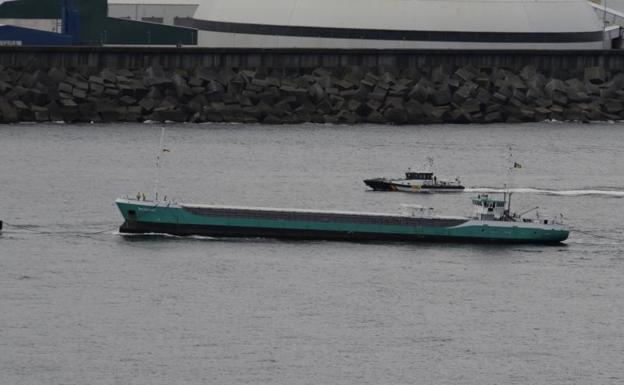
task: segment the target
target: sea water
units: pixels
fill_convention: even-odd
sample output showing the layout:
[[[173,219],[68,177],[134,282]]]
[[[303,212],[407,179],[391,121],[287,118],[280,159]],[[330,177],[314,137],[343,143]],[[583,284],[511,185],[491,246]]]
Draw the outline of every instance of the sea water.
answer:
[[[183,202],[396,213],[404,203],[433,207],[439,215],[469,215],[471,195],[511,189],[514,209],[524,211],[539,206],[540,218],[562,218],[573,229],[568,241],[559,246],[492,246],[445,244],[302,242],[255,239],[240,240],[159,236],[122,236],[116,231],[123,220],[113,202],[117,196],[153,195],[161,125],[13,125],[0,127],[0,219],[6,223],[0,239],[0,384],[284,384],[620,384],[624,382],[624,224],[624,124],[582,124],[552,123],[519,125],[348,126],[168,125],[160,162],[159,195]],[[367,191],[363,178],[401,176],[406,169],[422,170],[429,156],[439,179],[460,178],[468,193],[426,195]],[[511,161],[523,166],[510,171]]]

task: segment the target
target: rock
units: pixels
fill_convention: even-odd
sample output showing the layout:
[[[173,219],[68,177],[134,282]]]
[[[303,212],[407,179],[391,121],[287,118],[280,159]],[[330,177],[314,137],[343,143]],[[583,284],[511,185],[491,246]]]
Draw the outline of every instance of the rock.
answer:
[[[537,71],[535,67],[531,65],[527,65],[522,68],[519,74],[525,81],[528,81],[535,78],[537,75]]]
[[[487,104],[490,102],[491,98],[491,93],[486,90],[482,88],[479,88],[476,94],[475,98],[482,104]]]
[[[434,92],[429,82],[423,79],[421,79],[412,89],[408,95],[409,99],[415,99],[423,103],[427,101],[430,95]]]
[[[373,90],[372,92],[368,93],[367,98],[369,100],[373,100],[378,101],[383,103],[388,93],[387,89],[386,89],[382,87],[376,86]]]
[[[53,68],[31,72],[23,69],[0,67],[0,120],[5,121],[35,120],[100,121],[140,121],[144,119],[199,122],[204,121],[261,122],[277,119],[284,124],[307,122],[329,122],[355,124],[361,120],[379,123],[402,124],[406,123],[532,121],[549,119],[600,120],[624,118],[624,72],[612,75],[601,66],[585,68],[580,77],[566,69],[551,71],[552,77],[547,77],[531,65],[518,70],[490,67],[477,68],[471,65],[452,67],[448,65],[430,69],[411,66],[407,68],[350,66],[331,68],[282,69],[266,67],[248,68],[232,68],[224,66],[212,68],[198,68],[193,71],[152,66],[140,71],[104,68]]]
[[[13,89],[12,85],[11,84],[4,81],[0,81],[0,94],[4,94],[5,93],[9,90]]]
[[[384,124],[387,122],[386,121],[383,115],[376,111],[372,111],[366,118],[367,123],[378,124]]]
[[[27,101],[35,105],[39,106],[43,106],[49,102],[49,97],[47,92],[44,92],[38,89],[30,89],[22,100]]]
[[[391,107],[385,110],[383,115],[386,121],[395,124],[399,125],[407,123],[407,114],[405,109],[401,106],[402,107]]]
[[[99,79],[100,77],[103,81],[103,84],[115,84],[117,81],[117,77],[113,71],[107,68],[104,68],[100,73]],[[149,68],[147,72],[146,70],[146,74],[148,74]]]
[[[352,89],[356,87],[355,84],[347,80],[343,80],[345,79],[335,82],[335,84],[339,89],[343,90],[347,90]]]
[[[554,103],[563,106],[567,105],[568,101],[568,97],[564,93],[560,92],[555,92],[551,94],[551,98],[553,102]]]
[[[71,99],[60,99],[59,102],[61,107],[69,108],[73,109],[78,107],[77,103],[75,102]]]
[[[443,66],[438,66],[433,68],[431,75],[431,79],[433,83],[440,84],[448,84],[449,74],[449,73],[448,69]]]
[[[564,116],[565,120],[570,121],[584,121],[586,120],[586,116],[584,111],[575,106],[570,106],[564,110]]]
[[[469,81],[455,91],[452,97],[452,101],[456,103],[460,103],[471,97],[472,93],[477,91],[478,85]]]
[[[558,79],[550,79],[546,84],[544,88],[545,91],[548,96],[551,96],[554,92],[565,93],[566,91],[566,86],[564,82]]]
[[[117,97],[121,94],[120,93],[119,89],[110,87],[106,87],[104,91],[104,94],[110,97],[116,98]]]
[[[91,83],[90,86],[90,94],[96,96],[100,96],[104,94],[105,88],[103,85],[95,83]]]
[[[422,104],[417,101],[412,99],[405,103],[406,116],[408,123],[423,123],[425,116],[423,112]]]
[[[467,99],[461,106],[461,110],[464,111],[469,114],[472,114],[481,112],[481,108],[480,103],[478,100],[474,99]]]
[[[529,88],[526,93],[525,98],[526,102],[531,103],[533,103],[539,99],[543,98],[543,93],[539,90],[535,88]]]
[[[380,109],[383,105],[383,103],[377,100],[369,100],[368,102],[367,100],[366,106],[372,111],[376,111]]]
[[[325,98],[325,92],[323,88],[320,84],[316,83],[313,83],[308,90],[308,93],[310,97],[313,101],[318,102]]]
[[[37,122],[46,122],[50,121],[50,116],[47,108],[45,107],[34,106],[32,109],[34,116],[34,120]]]
[[[127,106],[135,105],[137,102],[137,100],[131,96],[125,95],[119,99],[119,101],[122,105]]]
[[[600,84],[604,82],[606,77],[606,72],[604,68],[602,67],[589,67],[584,69],[584,79],[588,81],[593,84]]]
[[[52,83],[57,84],[64,81],[67,77],[67,76],[64,70],[54,67],[53,67],[48,71],[48,75],[52,82]]]
[[[486,75],[484,74],[480,74],[474,81],[480,88],[488,90],[492,86],[490,78]]]
[[[61,92],[68,94],[72,94],[73,92],[73,86],[67,83],[61,82],[58,86],[58,91]]]
[[[624,109],[622,103],[622,101],[614,99],[608,99],[604,101],[604,110],[610,114],[617,114],[623,111]]]
[[[360,102],[360,101],[353,99],[347,102],[347,106],[348,111],[354,112],[360,115],[364,114],[366,110],[365,105]]]
[[[102,77],[96,76],[91,76],[88,78],[88,82],[92,84],[104,85],[104,80]]]
[[[541,107],[537,107],[533,109],[534,115],[534,121],[541,122],[539,121],[544,121],[548,119],[550,115],[550,110],[547,108]]]
[[[450,104],[452,100],[452,95],[449,89],[441,89],[440,90],[436,90],[431,96],[431,101],[434,106],[441,106]]]
[[[159,119],[157,120],[163,121],[182,122],[186,122],[188,119],[188,115],[184,111],[177,109],[173,109],[169,110],[162,110],[157,112]]]
[[[478,72],[474,67],[470,66],[465,66],[461,68],[459,68],[456,72],[455,70],[455,75],[463,81],[464,83],[472,81],[478,74]]]
[[[374,88],[377,83],[379,80],[379,78],[373,74],[369,72],[365,74],[362,80],[361,78],[360,84],[364,85],[370,89]]]
[[[504,94],[500,92],[496,91],[492,96],[492,99],[497,102],[503,104],[507,102],[508,101],[508,97]]]
[[[504,119],[500,111],[496,111],[489,113],[485,114],[483,119],[485,123],[491,123],[500,122]]]
[[[403,108],[403,98],[395,96],[391,97],[388,97],[385,101],[384,106],[389,107],[399,108]]]
[[[181,75],[177,74],[175,74],[172,79],[173,82],[175,86],[178,99],[181,99],[185,97],[192,97],[193,93],[187,83],[185,79]]]

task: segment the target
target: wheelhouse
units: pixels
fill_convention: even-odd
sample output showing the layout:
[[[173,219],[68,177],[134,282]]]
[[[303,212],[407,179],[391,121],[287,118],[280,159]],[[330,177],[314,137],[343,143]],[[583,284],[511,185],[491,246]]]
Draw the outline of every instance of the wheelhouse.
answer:
[[[506,199],[495,199],[486,194],[481,194],[471,200],[475,208],[475,213],[477,218],[483,220],[500,220],[506,217]]]
[[[406,172],[406,179],[425,180],[433,180],[433,173],[413,172]]]

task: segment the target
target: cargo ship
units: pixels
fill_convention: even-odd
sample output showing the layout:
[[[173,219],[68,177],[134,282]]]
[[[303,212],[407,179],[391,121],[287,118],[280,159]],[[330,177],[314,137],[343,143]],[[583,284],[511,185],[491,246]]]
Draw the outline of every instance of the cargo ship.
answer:
[[[569,230],[555,220],[530,220],[510,213],[506,193],[503,199],[496,199],[486,195],[477,196],[471,200],[476,209],[474,217],[455,217],[433,216],[430,209],[410,205],[408,212],[396,214],[245,207],[221,206],[179,203],[168,201],[148,201],[144,197],[116,199],[116,203],[125,220],[119,230],[121,234],[137,234],[156,233],[180,236],[241,237],[251,238],[262,237],[299,240],[378,241],[417,242],[513,243],[558,244],[568,238]]]
[[[362,182],[376,191],[396,191],[421,193],[450,192],[463,192],[465,188],[457,178],[453,181],[440,180],[431,172],[413,172],[409,171],[405,173],[405,178],[390,179],[386,178],[375,178],[367,179]]]
[[[419,49],[451,50],[456,49],[553,50],[580,50],[604,48],[603,22],[586,0],[393,0],[262,0],[195,0],[198,7],[192,17],[178,17],[173,21],[177,25],[197,30],[197,46],[204,47],[287,49]]]

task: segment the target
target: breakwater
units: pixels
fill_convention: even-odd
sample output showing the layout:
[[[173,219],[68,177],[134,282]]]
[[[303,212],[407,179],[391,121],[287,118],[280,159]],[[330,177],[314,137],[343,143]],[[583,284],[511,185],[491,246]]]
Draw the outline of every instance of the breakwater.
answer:
[[[473,52],[371,51],[223,50],[92,48],[0,49],[0,122],[7,123],[22,121],[111,122],[165,121],[184,122],[234,122],[279,124],[309,122],[354,124],[363,122],[401,124],[525,122],[549,120],[599,121],[624,119],[624,56],[617,51],[563,53],[547,52]]]

